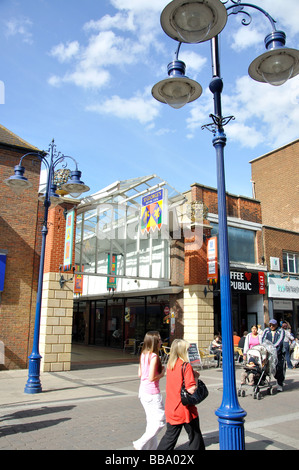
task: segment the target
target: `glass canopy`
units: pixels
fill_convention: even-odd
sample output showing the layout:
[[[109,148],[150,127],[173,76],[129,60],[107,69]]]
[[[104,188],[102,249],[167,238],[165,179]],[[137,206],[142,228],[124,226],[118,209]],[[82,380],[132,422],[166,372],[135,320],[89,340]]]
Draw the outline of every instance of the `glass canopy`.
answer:
[[[75,260],[78,271],[91,276],[102,277],[102,280],[94,280],[95,290],[103,292],[109,287],[124,291],[130,280],[136,283],[148,280],[158,281],[169,284],[170,276],[170,238],[180,238],[179,218],[183,205],[186,200],[184,195],[178,192],[165,181],[155,175],[151,175],[124,181],[118,181],[92,195],[82,199],[77,211],[75,255]],[[153,210],[153,224],[142,224],[146,218],[150,202],[157,208],[158,212]]]

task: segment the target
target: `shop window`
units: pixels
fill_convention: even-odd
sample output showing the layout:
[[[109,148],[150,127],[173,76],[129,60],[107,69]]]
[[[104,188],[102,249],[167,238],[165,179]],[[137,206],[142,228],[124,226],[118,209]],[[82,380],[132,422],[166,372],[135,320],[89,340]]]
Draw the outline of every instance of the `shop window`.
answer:
[[[298,274],[299,272],[299,255],[295,253],[284,252],[283,255],[283,272]]]
[[[228,235],[229,251],[230,261],[248,263],[255,264],[255,231],[234,227],[228,226]],[[211,236],[218,236],[218,224],[211,223],[213,228],[211,232]]]

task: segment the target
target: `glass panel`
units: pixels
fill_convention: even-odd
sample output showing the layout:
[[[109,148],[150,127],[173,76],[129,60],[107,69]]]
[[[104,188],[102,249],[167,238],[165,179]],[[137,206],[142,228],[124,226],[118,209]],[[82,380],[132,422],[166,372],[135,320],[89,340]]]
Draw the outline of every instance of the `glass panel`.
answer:
[[[124,346],[123,333],[124,306],[122,301],[118,301],[116,304],[114,300],[108,300],[107,321],[107,346],[121,349]]]
[[[145,333],[145,297],[139,298],[129,298],[126,300],[125,317],[125,339],[132,338],[136,339],[137,343],[137,348],[139,343],[143,341]]]
[[[148,297],[148,300],[146,314],[146,331],[159,331],[163,342],[168,341],[169,339],[169,331],[170,323],[169,318],[165,315],[164,311],[165,307],[169,307],[169,300],[168,296],[159,296],[157,299],[154,295],[153,297]]]
[[[101,346],[105,345],[105,333],[106,317],[105,319],[106,313],[106,301],[96,301],[95,318],[95,344],[97,345],[101,345]]]
[[[74,342],[83,343],[85,342],[85,312],[87,304],[86,302],[78,302],[74,304],[74,314],[73,323],[72,338]]]
[[[229,253],[230,261],[245,262],[255,264],[255,232],[250,230],[240,229],[242,228],[232,227],[228,226],[228,233]],[[218,236],[218,224],[210,223],[213,227],[211,234],[213,236]],[[218,253],[219,259],[221,254]]]
[[[83,230],[82,253],[82,263],[85,272],[95,272],[95,265],[96,243],[96,235],[97,217],[96,210],[95,210],[84,213]]]

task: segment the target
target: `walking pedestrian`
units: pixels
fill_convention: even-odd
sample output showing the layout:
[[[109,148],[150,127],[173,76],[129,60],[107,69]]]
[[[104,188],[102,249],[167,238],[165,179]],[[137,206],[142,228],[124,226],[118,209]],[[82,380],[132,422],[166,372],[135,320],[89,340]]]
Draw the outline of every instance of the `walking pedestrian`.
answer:
[[[285,373],[285,357],[283,347],[285,333],[282,328],[278,328],[278,324],[275,319],[271,319],[269,323],[269,327],[265,329],[262,338],[262,343],[266,340],[270,341],[276,349],[277,353],[277,363],[275,376],[274,376],[277,381],[277,391],[282,392],[283,390],[283,385]]]
[[[166,432],[158,446],[158,450],[173,450],[175,446],[183,425],[189,437],[189,450],[206,450],[200,428],[198,412],[196,406],[192,405],[184,406],[181,401],[181,397],[180,393],[183,380],[182,375],[182,367],[184,363],[187,363],[184,375],[185,387],[191,394],[196,390],[197,384],[198,372],[194,372],[189,361],[187,351],[189,347],[189,343],[181,339],[175,339],[172,343],[167,367],[166,378],[166,391],[165,412],[167,425]]]
[[[290,346],[294,340],[294,337],[291,332],[291,328],[287,321],[282,321],[281,326],[284,329],[285,335],[283,346],[285,357],[286,362],[289,369],[292,369],[293,367],[290,357]]]
[[[146,414],[146,429],[144,434],[137,440],[133,442],[134,450],[156,450],[158,443],[157,434],[166,425],[164,408],[159,386],[159,380],[165,375],[165,369],[162,365],[159,356],[159,351],[162,342],[160,335],[157,331],[150,331],[146,333],[141,353],[138,374],[140,378],[139,398]]]
[[[260,344],[261,343],[262,335],[261,336],[258,332],[258,327],[255,325],[254,324],[251,328],[251,333],[249,333],[246,337],[244,346],[243,353],[244,360],[246,360],[246,355],[248,351],[249,350],[253,347]]]

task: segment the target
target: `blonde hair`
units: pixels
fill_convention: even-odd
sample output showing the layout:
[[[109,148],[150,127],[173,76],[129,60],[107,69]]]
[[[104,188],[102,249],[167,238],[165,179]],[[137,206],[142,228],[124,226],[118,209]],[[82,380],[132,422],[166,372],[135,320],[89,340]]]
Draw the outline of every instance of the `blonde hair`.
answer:
[[[149,356],[149,362],[151,353],[155,353],[157,355],[158,359],[158,363],[157,367],[160,374],[162,370],[162,366],[161,361],[159,355],[160,339],[161,341],[160,333],[157,331],[148,331],[144,337],[144,341],[141,353],[142,354],[150,353]],[[141,354],[140,356],[140,362],[141,360]]]
[[[187,351],[190,345],[188,342],[182,339],[175,339],[172,344],[171,346],[169,358],[167,366],[169,369],[173,370],[178,359],[180,359],[184,362],[189,362],[188,353]]]

